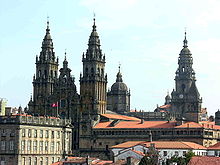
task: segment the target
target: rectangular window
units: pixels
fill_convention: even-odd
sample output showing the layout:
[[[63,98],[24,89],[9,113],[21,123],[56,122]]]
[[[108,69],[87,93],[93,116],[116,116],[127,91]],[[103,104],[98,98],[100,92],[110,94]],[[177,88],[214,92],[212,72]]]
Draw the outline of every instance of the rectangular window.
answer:
[[[31,157],[29,157],[28,161],[28,165],[31,165]]]
[[[1,141],[1,150],[6,150],[6,141]]]
[[[43,141],[40,141],[40,151],[43,151]]]
[[[46,141],[45,144],[45,151],[48,151],[48,141]]]
[[[60,131],[57,131],[57,137],[59,140],[60,136]]]
[[[34,137],[37,138],[37,130],[35,128],[34,133]]]
[[[54,163],[55,159],[56,158],[52,157],[52,163]]]
[[[37,157],[35,157],[34,160],[34,165],[37,165]]]
[[[46,130],[45,134],[45,138],[49,138],[49,130]]]
[[[25,149],[25,141],[23,141],[25,140],[21,141],[21,150],[24,151]]]
[[[43,130],[40,130],[40,138],[43,138]]]
[[[31,129],[28,129],[28,136],[30,139],[31,135]]]
[[[27,150],[30,151],[31,149],[31,143],[30,139],[27,143]]]
[[[37,151],[37,141],[34,141],[33,144],[33,150],[36,151]]]
[[[54,138],[54,131],[51,131],[51,138]]]
[[[45,164],[48,165],[48,157],[46,157],[45,160]]]
[[[60,149],[60,142],[57,142],[56,148],[58,148],[55,150],[59,151]]]
[[[51,152],[55,151],[54,150],[54,142],[51,142]]]
[[[187,154],[186,153],[186,151],[183,151],[183,155]]]
[[[9,150],[13,151],[14,149],[14,141],[9,141]]]
[[[163,151],[163,155],[166,156],[167,156],[167,151]]]
[[[179,155],[178,151],[175,151],[175,156],[178,156]]]
[[[22,137],[25,137],[25,129],[22,129]]]

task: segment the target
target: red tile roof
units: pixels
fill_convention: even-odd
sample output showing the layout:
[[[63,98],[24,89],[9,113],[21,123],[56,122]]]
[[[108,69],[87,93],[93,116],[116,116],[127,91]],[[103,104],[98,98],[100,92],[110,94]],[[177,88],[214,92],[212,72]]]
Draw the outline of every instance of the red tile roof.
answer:
[[[176,123],[175,121],[169,121],[171,122],[165,121],[145,121],[142,123],[139,121],[120,121],[120,122],[113,126],[110,126],[110,123],[112,122],[101,122],[97,124],[94,128],[96,129],[101,128],[171,128],[175,127]]]
[[[193,156],[188,164],[189,165],[220,165],[220,157],[216,157],[202,156],[194,156],[194,158]]]
[[[155,146],[155,148],[160,149],[202,149],[206,150],[207,149],[203,146],[196,143],[191,142],[177,141],[154,141],[150,142],[138,141],[130,141],[123,143],[110,147],[113,148],[129,148],[133,147],[137,145],[142,145],[148,148],[152,144],[156,145]]]
[[[134,117],[127,116],[123,115],[109,114],[102,114],[102,116],[103,116],[110,119],[117,119],[131,121],[140,121],[141,119]]]
[[[163,105],[158,108],[160,108],[167,109],[171,107],[171,104],[165,104],[167,105]]]
[[[194,122],[187,122],[181,125],[175,127],[178,128],[205,128],[216,129],[220,129],[220,126],[218,125],[214,125],[214,123],[212,122],[202,122],[198,123]]]
[[[220,142],[217,143],[213,145],[208,147],[209,150],[220,150]]]
[[[140,144],[144,143],[146,141],[129,141],[116,145],[112,146],[111,148],[129,148],[137,145]]]

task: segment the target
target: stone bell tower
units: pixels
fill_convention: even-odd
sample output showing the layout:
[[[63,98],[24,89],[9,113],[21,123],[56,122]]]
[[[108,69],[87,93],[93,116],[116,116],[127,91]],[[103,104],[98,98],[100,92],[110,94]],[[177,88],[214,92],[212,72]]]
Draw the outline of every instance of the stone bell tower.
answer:
[[[200,97],[200,95],[196,86],[196,82],[195,73],[192,67],[193,63],[193,60],[192,55],[189,49],[187,44],[186,33],[185,34],[185,38],[183,42],[184,43],[183,48],[180,53],[179,55],[178,62],[178,68],[176,72],[175,81],[175,91],[174,89],[171,95],[172,95],[171,103],[172,107],[172,113],[177,117],[184,118],[188,121],[192,121],[199,122],[200,120],[201,108],[202,100]]]
[[[46,35],[45,36],[42,43],[42,49],[40,53],[40,57],[36,56],[36,73],[33,78],[33,97],[30,101],[28,105],[29,105],[29,113],[35,114],[44,115],[48,105],[47,104],[50,95],[53,94],[54,84],[57,78],[58,66],[58,58],[56,58],[55,54],[49,26],[49,21],[47,21]]]
[[[95,18],[91,34],[89,38],[88,48],[85,54],[83,53],[82,59],[83,65],[83,74],[80,75],[80,112],[81,116],[80,125],[80,149],[87,148],[92,148],[93,144],[91,138],[93,137],[92,132],[92,127],[98,123],[101,115],[106,113],[107,100],[106,99],[107,76],[105,73],[105,56],[102,52],[100,46],[100,40],[97,32],[95,22]]]

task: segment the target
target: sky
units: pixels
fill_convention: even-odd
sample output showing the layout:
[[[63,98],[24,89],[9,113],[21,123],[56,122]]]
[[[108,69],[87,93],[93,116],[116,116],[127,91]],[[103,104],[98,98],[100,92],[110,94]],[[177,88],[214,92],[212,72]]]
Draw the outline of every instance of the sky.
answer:
[[[167,91],[172,92],[175,85],[174,79],[176,70],[178,66],[178,57],[183,45],[184,33],[186,27],[188,45],[193,57],[193,67],[196,73],[197,82],[197,86],[203,101],[203,107],[208,108],[209,115],[213,115],[220,107],[220,41],[220,0],[214,0],[135,0],[34,0],[0,0],[0,98],[6,98],[8,102],[7,106],[17,107],[21,105],[23,107],[27,106],[29,100],[33,90],[32,82],[35,71],[35,57],[41,52],[41,45],[45,32],[47,16],[49,16],[51,33],[54,45],[56,56],[58,56],[61,64],[64,58],[65,48],[69,65],[75,78],[78,92],[79,92],[79,76],[82,69],[82,53],[86,51],[89,37],[92,29],[93,17],[95,12],[97,29],[101,42],[101,47],[106,56],[106,72],[108,75],[108,89],[115,82],[119,64],[120,62],[123,80],[131,91],[131,108],[134,109],[148,111],[153,111],[157,105],[163,105]]]

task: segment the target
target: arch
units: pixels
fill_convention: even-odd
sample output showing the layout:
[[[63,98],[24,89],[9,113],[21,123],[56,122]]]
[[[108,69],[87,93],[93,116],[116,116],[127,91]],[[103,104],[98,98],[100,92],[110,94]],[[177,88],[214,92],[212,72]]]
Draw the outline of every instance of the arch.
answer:
[[[182,91],[183,92],[185,92],[185,88],[186,88],[185,84],[183,84],[181,85]]]

